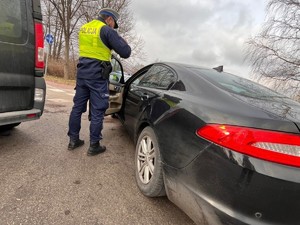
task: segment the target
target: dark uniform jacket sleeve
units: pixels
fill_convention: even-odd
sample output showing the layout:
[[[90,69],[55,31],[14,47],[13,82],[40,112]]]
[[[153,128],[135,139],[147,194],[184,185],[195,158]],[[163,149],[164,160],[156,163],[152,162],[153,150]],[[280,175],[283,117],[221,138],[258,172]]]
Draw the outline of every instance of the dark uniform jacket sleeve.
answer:
[[[100,33],[100,37],[103,42],[108,48],[113,50],[123,58],[128,58],[131,54],[131,48],[123,38],[113,29],[108,26],[103,26]]]

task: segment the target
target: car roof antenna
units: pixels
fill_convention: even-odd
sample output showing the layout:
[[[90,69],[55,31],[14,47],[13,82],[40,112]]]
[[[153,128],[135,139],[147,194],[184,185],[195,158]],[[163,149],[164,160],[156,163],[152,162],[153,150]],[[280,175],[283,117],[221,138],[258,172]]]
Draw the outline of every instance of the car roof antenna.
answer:
[[[223,65],[213,68],[214,69],[219,72],[223,72]]]

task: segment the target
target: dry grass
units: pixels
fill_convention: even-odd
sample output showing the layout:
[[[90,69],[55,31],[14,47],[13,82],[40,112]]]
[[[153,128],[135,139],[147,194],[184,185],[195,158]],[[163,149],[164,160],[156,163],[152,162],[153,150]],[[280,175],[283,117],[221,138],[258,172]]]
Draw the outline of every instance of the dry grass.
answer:
[[[48,75],[44,76],[44,77],[46,81],[51,81],[57,83],[66,85],[70,85],[75,86],[76,82],[75,80],[67,80],[62,77],[60,77],[49,75]]]
[[[47,70],[47,77],[48,75],[53,76],[59,78],[59,77],[63,78],[64,76],[64,64],[63,60],[57,60],[49,59]],[[74,61],[70,60],[69,75],[70,75],[69,78],[71,79],[75,79],[76,72],[77,66],[76,68],[77,61]]]

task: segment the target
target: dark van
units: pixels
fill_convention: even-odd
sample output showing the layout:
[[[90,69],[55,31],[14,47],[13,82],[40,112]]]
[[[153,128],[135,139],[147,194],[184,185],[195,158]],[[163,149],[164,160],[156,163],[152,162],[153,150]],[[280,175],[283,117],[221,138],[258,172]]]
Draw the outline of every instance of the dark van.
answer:
[[[39,119],[43,112],[45,100],[46,83],[43,77],[44,73],[44,38],[41,9],[40,0],[1,0],[0,3],[0,128],[11,128],[25,121]]]

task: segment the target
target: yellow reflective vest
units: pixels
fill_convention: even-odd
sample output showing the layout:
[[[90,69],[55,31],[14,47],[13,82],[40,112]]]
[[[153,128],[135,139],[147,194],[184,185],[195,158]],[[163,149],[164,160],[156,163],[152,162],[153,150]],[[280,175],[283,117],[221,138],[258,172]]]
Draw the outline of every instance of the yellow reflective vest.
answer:
[[[94,20],[84,25],[80,28],[79,35],[79,56],[82,57],[92,58],[97,59],[103,61],[111,61],[111,57],[112,55],[111,51],[102,41],[100,37],[100,34],[101,28],[106,24],[101,21],[98,20]]]

